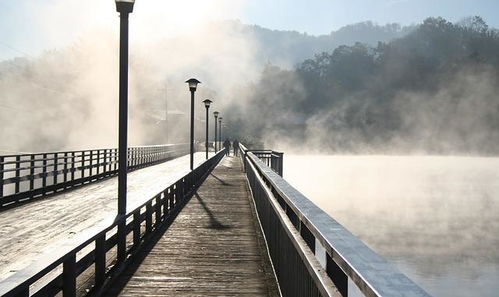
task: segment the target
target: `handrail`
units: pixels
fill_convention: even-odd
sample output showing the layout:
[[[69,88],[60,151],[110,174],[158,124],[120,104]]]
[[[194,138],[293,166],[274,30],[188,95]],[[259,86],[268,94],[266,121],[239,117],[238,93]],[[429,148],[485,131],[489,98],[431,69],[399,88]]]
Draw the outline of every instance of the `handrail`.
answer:
[[[203,163],[185,176],[133,210],[127,212],[125,216],[106,221],[86,231],[76,238],[66,242],[54,252],[46,253],[40,256],[40,260],[17,272],[0,283],[0,296],[8,297],[33,296],[54,296],[62,291],[64,296],[76,296],[76,278],[94,264],[94,278],[90,289],[87,295],[103,292],[109,285],[111,280],[117,276],[125,264],[117,262],[116,255],[109,258],[107,253],[118,245],[115,231],[119,224],[126,223],[126,234],[132,233],[133,241],[127,245],[126,253],[133,257],[139,249],[153,234],[163,229],[171,222],[207,176],[223,157],[226,151],[222,150],[214,156]],[[35,289],[29,287],[41,280],[45,283]],[[62,264],[62,272],[56,269]]]
[[[57,152],[11,155],[0,155],[0,210],[37,198],[69,189],[116,175],[118,171],[118,149],[103,149]],[[130,171],[161,163],[188,153],[188,144],[170,144],[168,145],[161,145],[134,147],[128,147],[128,170]]]
[[[273,201],[291,224],[287,225],[281,223],[282,228],[288,229],[290,225],[293,230],[286,230],[289,234],[298,233],[308,249],[320,259],[328,277],[334,284],[342,296],[348,296],[348,279],[352,280],[365,296],[392,297],[426,297],[430,295],[403,274],[386,260],[368,247],[339,223],[318,207],[262,162],[257,156],[241,146],[242,151],[246,151],[245,156],[246,170],[255,201],[268,244],[275,244],[275,226],[271,228],[267,226],[269,218],[280,215],[275,210],[271,213],[269,205]],[[283,293],[287,289],[282,286],[297,286],[296,275],[294,284],[289,282],[285,273],[280,274],[276,272]],[[324,285],[324,279],[313,278],[317,289],[325,296],[331,296]],[[278,255],[281,251],[269,246],[271,257],[279,259]],[[301,251],[300,255],[303,261],[308,261]],[[300,296],[317,296],[313,294],[303,294]],[[309,262],[307,268],[314,267]],[[284,243],[280,242],[277,246],[281,247]],[[307,272],[311,275],[311,269]]]

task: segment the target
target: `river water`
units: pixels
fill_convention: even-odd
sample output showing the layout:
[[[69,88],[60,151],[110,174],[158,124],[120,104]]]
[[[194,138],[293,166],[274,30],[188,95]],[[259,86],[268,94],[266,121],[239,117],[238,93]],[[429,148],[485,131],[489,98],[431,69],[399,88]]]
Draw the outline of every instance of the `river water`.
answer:
[[[284,178],[373,249],[393,263],[404,273],[433,296],[447,297],[475,296],[488,297],[499,296],[499,158],[414,156],[324,156],[284,155]]]

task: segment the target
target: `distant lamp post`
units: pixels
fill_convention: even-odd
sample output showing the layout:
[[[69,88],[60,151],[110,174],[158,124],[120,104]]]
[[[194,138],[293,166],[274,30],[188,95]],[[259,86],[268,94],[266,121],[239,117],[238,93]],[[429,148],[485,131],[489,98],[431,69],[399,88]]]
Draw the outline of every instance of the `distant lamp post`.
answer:
[[[202,102],[204,103],[206,110],[206,138],[205,142],[206,152],[206,159],[208,159],[208,152],[209,134],[209,130],[208,132],[209,124],[208,126],[209,118],[209,108],[212,101],[208,99],[207,99]]]
[[[217,136],[218,132],[217,124],[219,113],[220,112],[216,111],[214,112],[215,124],[215,132],[214,134],[215,152],[219,151],[217,149],[218,145],[217,147],[218,140]]]
[[[223,117],[219,117],[219,134],[220,144],[220,148],[221,150],[223,146],[222,139],[222,123]]]
[[[185,82],[188,83],[189,89],[191,93],[191,115],[190,134],[190,170],[193,170],[194,150],[194,95],[197,88],[197,85],[201,82],[194,78],[189,79]]]
[[[125,221],[127,198],[127,170],[128,162],[127,143],[128,109],[128,30],[129,24],[128,19],[129,15],[133,10],[135,0],[115,0],[116,8],[120,15],[120,41],[119,74],[119,124],[118,175],[118,219],[123,220],[118,225],[118,240],[117,257],[120,262],[124,261],[126,257],[126,228]]]

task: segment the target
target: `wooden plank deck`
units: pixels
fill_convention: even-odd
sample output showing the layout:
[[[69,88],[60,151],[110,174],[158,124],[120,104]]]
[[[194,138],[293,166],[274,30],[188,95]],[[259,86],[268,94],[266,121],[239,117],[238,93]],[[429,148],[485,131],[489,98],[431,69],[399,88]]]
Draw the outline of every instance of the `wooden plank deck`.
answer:
[[[111,291],[104,294],[108,296],[279,296],[278,290],[262,236],[256,219],[247,184],[240,159],[233,157],[225,157],[194,195],[169,228],[158,240],[142,253],[112,286]]]
[[[65,192],[29,203],[0,213],[0,280],[4,279],[38,259],[41,254],[47,251],[55,251],[59,245],[83,231],[100,223],[110,217],[115,217],[117,210],[117,177],[114,177]],[[189,155],[160,164],[128,173],[128,209],[133,209],[138,205],[144,202],[189,172]],[[202,163],[205,159],[205,153],[195,153],[195,165]]]

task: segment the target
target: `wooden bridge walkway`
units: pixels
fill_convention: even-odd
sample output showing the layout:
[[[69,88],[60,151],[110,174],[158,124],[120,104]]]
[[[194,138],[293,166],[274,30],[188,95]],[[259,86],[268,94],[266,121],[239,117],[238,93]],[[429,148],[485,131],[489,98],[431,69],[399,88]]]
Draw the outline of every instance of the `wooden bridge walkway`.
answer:
[[[117,177],[114,177],[35,201],[26,204],[0,213],[0,280],[4,279],[39,259],[44,252],[57,250],[60,245],[84,231],[106,220],[115,216],[117,207]],[[128,173],[128,209],[134,209],[189,172],[189,155],[156,165]],[[205,153],[195,153],[195,167],[205,160]]]
[[[108,296],[279,296],[278,290],[258,222],[255,218],[255,214],[249,190],[240,159],[235,157],[225,157],[209,176],[181,212],[165,233],[143,251],[112,286],[111,291],[104,294]]]

